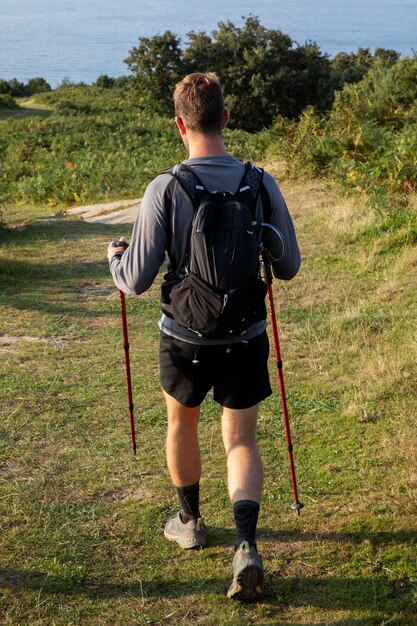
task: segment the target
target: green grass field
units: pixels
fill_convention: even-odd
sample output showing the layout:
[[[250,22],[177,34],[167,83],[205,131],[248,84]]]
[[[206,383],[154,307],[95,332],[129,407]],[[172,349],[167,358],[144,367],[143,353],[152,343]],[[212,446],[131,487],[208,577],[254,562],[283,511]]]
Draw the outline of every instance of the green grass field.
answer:
[[[357,200],[346,201],[316,182],[284,184],[284,193],[294,218],[304,261],[299,275],[289,283],[274,285],[300,499],[306,504],[299,518],[290,509],[292,495],[275,365],[270,359],[274,395],[262,405],[258,442],[264,459],[266,480],[259,524],[258,545],[266,566],[265,600],[249,607],[229,601],[224,595],[230,582],[234,530],[225,482],[225,464],[217,405],[207,398],[200,427],[203,460],[202,513],[209,527],[208,548],[200,552],[184,552],[163,538],[164,523],[178,507],[164,461],[165,413],[158,381],[158,283],[141,298],[127,297],[138,450],[136,458],[131,452],[118,298],[105,259],[107,243],[129,229],[87,223],[61,215],[53,216],[53,208],[9,208],[2,211],[0,271],[1,432],[0,473],[0,624],[5,625],[228,625],[413,626],[417,624],[416,413],[416,286],[415,205],[398,224],[362,206]]]

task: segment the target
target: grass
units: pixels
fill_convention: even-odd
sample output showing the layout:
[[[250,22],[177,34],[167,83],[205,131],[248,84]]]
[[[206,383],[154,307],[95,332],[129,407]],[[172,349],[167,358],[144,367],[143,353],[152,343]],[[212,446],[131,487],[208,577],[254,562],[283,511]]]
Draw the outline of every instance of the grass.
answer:
[[[52,115],[53,109],[50,105],[41,102],[37,102],[34,98],[22,98],[17,100],[19,108],[15,109],[6,109],[0,110],[0,120],[7,120],[12,118],[17,119],[22,119],[35,116],[36,117],[47,118]]]
[[[88,224],[44,208],[28,208],[25,221],[22,207],[4,210],[0,264],[1,363],[0,554],[0,623],[42,625],[116,624],[159,625],[181,624],[228,625],[412,626],[416,624],[417,598],[415,494],[417,483],[415,405],[416,355],[414,281],[417,254],[412,234],[413,219],[387,231],[378,215],[349,200],[342,200],[319,183],[284,184],[284,193],[293,214],[304,259],[301,274],[290,283],[274,284],[300,497],[306,505],[299,518],[289,510],[292,498],[275,369],[270,361],[275,394],[262,405],[258,442],[264,459],[266,479],[257,540],[266,565],[265,601],[250,607],[229,602],[224,595],[230,580],[234,532],[225,483],[225,463],[217,408],[210,397],[205,403],[200,431],[203,459],[202,510],[209,527],[209,548],[199,553],[185,553],[163,539],[163,523],[178,508],[164,461],[165,414],[159,387],[157,353],[158,281],[144,297],[127,299],[138,447],[137,457],[131,454],[118,298],[105,262],[106,242],[121,235],[120,227]],[[8,344],[6,336],[38,339]]]

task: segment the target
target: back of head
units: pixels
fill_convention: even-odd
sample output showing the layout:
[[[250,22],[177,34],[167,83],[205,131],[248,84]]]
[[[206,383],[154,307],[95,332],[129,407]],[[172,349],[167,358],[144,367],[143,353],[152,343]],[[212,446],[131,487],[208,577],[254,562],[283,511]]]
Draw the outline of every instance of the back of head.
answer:
[[[212,72],[207,72],[203,73],[194,73],[188,75],[176,85],[173,97],[174,101],[176,115],[181,118],[186,127],[191,131],[207,135],[220,134],[223,128],[224,108],[223,90],[219,80],[216,74]]]

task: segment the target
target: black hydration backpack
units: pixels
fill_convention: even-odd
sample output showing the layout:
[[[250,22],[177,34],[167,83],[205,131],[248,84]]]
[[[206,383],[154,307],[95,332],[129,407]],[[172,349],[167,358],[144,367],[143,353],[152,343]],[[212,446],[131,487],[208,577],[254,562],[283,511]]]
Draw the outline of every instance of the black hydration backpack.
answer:
[[[163,290],[162,309],[180,325],[203,337],[214,338],[245,334],[250,324],[265,318],[266,310],[264,301],[268,286],[260,279],[259,246],[256,231],[255,210],[264,172],[251,163],[246,163],[243,177],[236,194],[229,192],[209,192],[191,168],[182,164],[168,171],[179,183],[191,201],[195,211],[189,235],[189,249],[182,273],[177,272],[172,280],[167,282]]]

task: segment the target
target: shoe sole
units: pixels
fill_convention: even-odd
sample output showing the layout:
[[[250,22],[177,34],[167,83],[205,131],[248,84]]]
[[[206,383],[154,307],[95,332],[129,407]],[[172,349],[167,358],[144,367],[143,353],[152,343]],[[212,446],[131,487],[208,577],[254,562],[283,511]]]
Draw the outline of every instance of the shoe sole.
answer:
[[[205,547],[206,543],[200,540],[196,539],[187,539],[183,537],[179,537],[176,535],[170,535],[168,531],[164,531],[164,535],[166,539],[170,541],[175,542],[182,548],[187,550],[188,549],[201,549]]]
[[[236,581],[233,582],[227,594],[230,599],[248,602],[253,602],[261,599],[262,595],[263,571],[258,565],[248,565],[243,571],[238,574]]]

